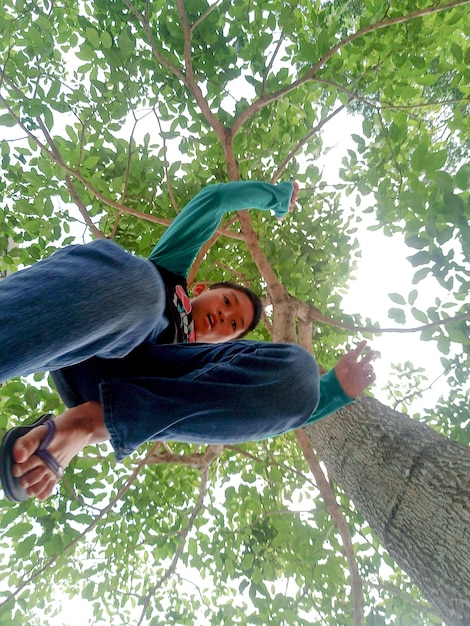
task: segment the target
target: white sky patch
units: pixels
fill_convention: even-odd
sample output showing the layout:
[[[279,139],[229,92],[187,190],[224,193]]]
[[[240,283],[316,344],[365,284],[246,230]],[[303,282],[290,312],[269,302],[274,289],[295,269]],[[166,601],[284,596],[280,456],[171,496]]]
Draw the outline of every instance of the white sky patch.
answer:
[[[427,279],[414,286],[412,280],[415,270],[406,258],[415,252],[404,244],[403,237],[398,234],[388,238],[382,232],[367,230],[367,226],[374,224],[374,214],[365,214],[356,236],[360,244],[361,256],[357,260],[357,269],[354,273],[354,280],[350,280],[348,293],[343,299],[342,304],[346,313],[359,314],[364,318],[369,317],[383,328],[415,328],[422,325],[408,314],[406,324],[401,326],[388,316],[389,309],[396,306],[389,297],[389,293],[399,293],[406,299],[411,290],[417,289],[419,293],[416,305],[422,311],[434,306],[436,295],[445,300],[446,294],[435,280]],[[394,333],[383,333],[369,341],[369,345],[381,354],[374,364],[378,379],[373,388],[374,395],[385,404],[389,403],[388,394],[380,390],[393,376],[391,365],[410,361],[418,368],[424,368],[430,383],[438,378],[443,370],[440,360],[440,355],[434,343],[421,341],[419,332],[411,333]],[[325,125],[322,135],[324,143],[320,166],[323,170],[325,179],[333,184],[339,181],[339,167],[348,148],[356,149],[350,134],[362,134],[362,119],[343,112],[336,117],[333,125]],[[428,406],[446,390],[445,380],[440,380],[425,394],[423,405]],[[344,198],[346,212],[353,196]],[[364,210],[368,206],[364,200]],[[422,403],[417,401],[416,408]]]

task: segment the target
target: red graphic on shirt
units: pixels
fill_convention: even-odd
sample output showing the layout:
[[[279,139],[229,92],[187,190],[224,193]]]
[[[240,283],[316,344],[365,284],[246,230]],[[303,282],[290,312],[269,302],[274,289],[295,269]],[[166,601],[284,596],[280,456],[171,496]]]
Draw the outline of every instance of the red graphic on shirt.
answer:
[[[187,314],[191,313],[191,304],[189,296],[187,294],[181,285],[177,285],[175,291],[176,296],[177,296],[184,308],[184,310]]]
[[[192,318],[192,310],[190,298],[184,289],[181,285],[176,285],[173,298],[173,302],[179,313],[180,317],[180,328],[183,334],[183,342],[193,343],[196,341],[196,337],[194,325]]]

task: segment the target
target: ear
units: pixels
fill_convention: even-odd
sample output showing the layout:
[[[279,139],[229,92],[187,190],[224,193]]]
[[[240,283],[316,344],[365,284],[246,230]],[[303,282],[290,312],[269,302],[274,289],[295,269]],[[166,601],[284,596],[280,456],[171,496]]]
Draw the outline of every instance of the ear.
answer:
[[[196,283],[192,288],[192,291],[193,297],[197,297],[204,291],[208,288],[207,284],[202,282],[198,282],[200,283]]]

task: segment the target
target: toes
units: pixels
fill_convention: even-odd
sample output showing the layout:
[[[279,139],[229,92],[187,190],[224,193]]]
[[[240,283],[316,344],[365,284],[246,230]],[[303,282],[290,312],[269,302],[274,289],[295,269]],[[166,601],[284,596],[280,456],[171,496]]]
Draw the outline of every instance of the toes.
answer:
[[[45,472],[41,472],[39,467],[38,469],[31,473],[31,475],[28,474],[26,479],[22,479],[22,486],[25,488],[29,497],[37,497],[41,500],[46,499],[52,492],[57,480],[56,478]],[[27,484],[23,484],[24,481]]]
[[[44,500],[51,495],[57,482],[57,478],[53,474],[49,468],[41,464],[22,474],[19,480],[20,484],[26,491],[29,497],[36,497],[41,500]]]
[[[44,465],[41,460],[37,456],[33,455],[26,459],[25,462],[21,463],[14,464],[12,468],[12,473],[14,477],[19,478],[30,472],[38,467],[43,467]]]
[[[40,500],[44,500],[52,494],[57,483],[57,477],[53,471],[46,465],[42,459],[35,454],[48,431],[47,427],[43,425],[39,425],[17,439],[13,446],[12,454],[13,460],[12,473],[14,477],[18,479],[19,483],[25,490],[29,497],[36,497]]]
[[[18,438],[13,447],[13,455],[14,461],[18,464],[23,464],[31,457],[39,446],[41,441],[44,436],[46,431],[46,427],[41,425],[35,428],[22,437]]]
[[[40,500],[46,500],[53,492],[55,486],[57,482],[56,480],[51,480],[46,482],[46,483],[42,485],[42,489],[36,494],[36,497]]]
[[[32,488],[50,478],[50,470],[44,466],[39,465],[33,469],[23,474],[22,475],[19,480],[22,487],[26,489]]]

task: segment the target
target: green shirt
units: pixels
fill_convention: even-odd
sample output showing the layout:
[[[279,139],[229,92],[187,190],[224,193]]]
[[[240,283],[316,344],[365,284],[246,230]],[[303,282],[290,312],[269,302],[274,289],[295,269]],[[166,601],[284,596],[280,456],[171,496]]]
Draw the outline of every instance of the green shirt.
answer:
[[[334,368],[323,375],[320,379],[320,393],[319,404],[307,420],[304,425],[305,426],[334,412],[346,405],[355,401],[345,393],[338,380]]]
[[[277,217],[283,217],[288,211],[293,190],[292,182],[284,182],[276,185],[255,181],[238,181],[207,186],[202,189],[184,208],[174,220],[152,251],[149,258],[154,264],[187,279],[190,268],[201,248],[212,236],[219,226],[223,216],[227,213],[250,208],[274,212]]]

